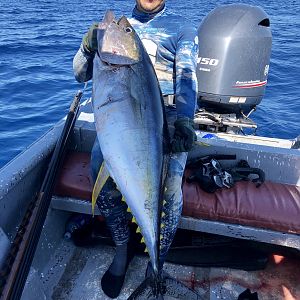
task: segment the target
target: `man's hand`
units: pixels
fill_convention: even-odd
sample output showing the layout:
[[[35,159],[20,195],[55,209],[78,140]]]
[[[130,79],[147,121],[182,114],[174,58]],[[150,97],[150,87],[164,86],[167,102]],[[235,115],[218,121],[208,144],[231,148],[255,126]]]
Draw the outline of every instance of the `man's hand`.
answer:
[[[194,142],[197,139],[194,128],[194,123],[192,119],[185,117],[176,120],[174,124],[175,128],[174,138],[172,142],[172,152],[187,152],[191,150]]]
[[[82,42],[83,45],[85,50],[86,50],[93,53],[97,51],[98,46],[97,39],[97,31],[98,25],[97,23],[93,23],[89,30],[84,36]]]

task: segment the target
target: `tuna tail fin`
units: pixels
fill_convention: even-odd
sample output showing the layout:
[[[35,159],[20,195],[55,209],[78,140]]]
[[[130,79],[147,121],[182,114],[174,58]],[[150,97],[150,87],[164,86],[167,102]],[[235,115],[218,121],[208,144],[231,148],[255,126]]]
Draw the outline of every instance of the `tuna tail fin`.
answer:
[[[164,272],[163,271],[163,275],[160,280],[152,276],[147,277],[133,293],[127,300],[142,300],[146,299],[153,300],[163,300],[164,296],[168,299],[178,299],[187,300],[185,299],[194,300],[199,300],[203,299],[199,294],[179,281],[173,278]]]
[[[105,163],[103,162],[100,169],[95,183],[94,186],[92,194],[92,213],[94,217],[94,213],[96,201],[104,185],[109,177],[109,174],[105,166]]]

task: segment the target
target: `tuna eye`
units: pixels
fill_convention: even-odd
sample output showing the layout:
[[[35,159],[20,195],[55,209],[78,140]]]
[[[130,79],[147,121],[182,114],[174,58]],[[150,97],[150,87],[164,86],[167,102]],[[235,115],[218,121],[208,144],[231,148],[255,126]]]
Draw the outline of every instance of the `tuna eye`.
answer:
[[[132,28],[128,27],[126,29],[125,27],[125,32],[130,33],[132,32]]]

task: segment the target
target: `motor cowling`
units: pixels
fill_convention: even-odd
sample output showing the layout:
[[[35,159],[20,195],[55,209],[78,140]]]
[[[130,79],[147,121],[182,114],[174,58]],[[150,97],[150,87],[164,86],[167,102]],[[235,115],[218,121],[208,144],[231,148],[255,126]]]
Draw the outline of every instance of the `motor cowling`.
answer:
[[[197,65],[198,95],[199,105],[209,111],[219,113],[235,113],[239,114],[242,110],[245,114],[261,102],[265,91],[269,68],[271,50],[272,38],[269,19],[266,13],[259,7],[242,4],[235,4],[217,7],[204,18],[198,29],[199,51]]]

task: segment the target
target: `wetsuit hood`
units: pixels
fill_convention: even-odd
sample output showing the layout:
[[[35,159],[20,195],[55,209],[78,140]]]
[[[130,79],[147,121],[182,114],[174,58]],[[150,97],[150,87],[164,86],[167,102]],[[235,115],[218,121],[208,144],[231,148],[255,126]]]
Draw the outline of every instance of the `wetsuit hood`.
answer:
[[[164,3],[159,10],[153,13],[148,13],[141,11],[135,6],[132,13],[132,17],[143,23],[145,23],[149,21],[154,18],[154,17],[165,9],[165,3]]]

